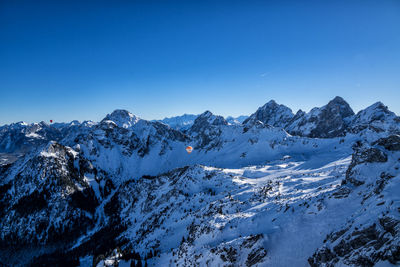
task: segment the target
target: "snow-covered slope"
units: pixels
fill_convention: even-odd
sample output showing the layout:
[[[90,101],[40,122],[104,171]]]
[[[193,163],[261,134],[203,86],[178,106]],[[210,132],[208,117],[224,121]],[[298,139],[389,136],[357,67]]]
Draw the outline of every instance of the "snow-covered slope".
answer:
[[[143,178],[136,182],[128,181],[117,190],[113,204],[121,209],[120,217],[128,228],[120,234],[122,256],[133,250],[141,255],[148,255],[147,263],[153,266],[231,266],[306,266],[308,262],[315,267],[326,263],[365,266],[381,262],[399,264],[399,200],[397,192],[399,184],[399,139],[391,136],[392,141],[381,139],[376,142],[386,157],[364,155],[359,159],[360,152],[357,148],[353,156],[323,162],[318,155],[305,161],[297,161],[287,157],[266,164],[238,169],[218,169],[198,165],[175,170],[164,175]],[[364,173],[373,172],[368,182],[355,186],[349,176],[353,175],[355,166]],[[329,253],[325,244],[334,248]],[[337,242],[330,245],[328,239]]]
[[[346,178],[339,189],[347,204],[354,212],[347,217],[339,226],[334,228],[326,237],[320,247],[309,259],[310,266],[333,265],[339,265],[372,266],[386,262],[385,266],[391,266],[400,264],[400,173],[400,136],[394,135],[387,138],[380,139],[371,145],[359,143],[355,146],[355,152],[352,157],[351,163],[346,173]]]
[[[393,136],[388,139],[381,139],[361,150],[356,146],[353,156],[343,156],[339,150],[329,152],[322,158],[318,154],[299,160],[288,156],[260,165],[226,169],[196,165],[181,168],[156,176],[144,176],[139,179],[129,179],[110,191],[109,195],[103,195],[102,178],[89,167],[82,170],[82,180],[71,180],[71,188],[88,188],[91,179],[85,178],[92,174],[99,189],[93,191],[92,196],[103,202],[99,205],[95,203],[87,208],[93,214],[89,229],[80,237],[70,244],[70,248],[61,254],[49,251],[43,256],[36,259],[37,263],[67,259],[71,261],[78,255],[82,262],[111,263],[128,263],[139,256],[151,266],[201,266],[205,265],[222,266],[306,266],[308,262],[317,266],[327,262],[349,264],[371,262],[388,261],[395,263],[399,261],[397,254],[399,235],[397,228],[399,218],[398,211],[400,200],[395,193],[399,184],[399,137]],[[67,157],[75,158],[81,156],[69,148],[64,149],[55,144],[40,155],[57,160]],[[365,240],[374,240],[380,235],[386,235],[375,254],[370,253],[373,246]],[[29,220],[23,224],[17,220],[14,224],[30,226],[31,231],[38,231],[38,220]],[[370,227],[375,222],[377,234],[372,235],[362,229]],[[338,250],[344,243],[349,241],[349,246],[357,246],[352,250]],[[25,217],[37,216],[38,211],[28,211]],[[74,167],[65,175],[73,177]],[[104,247],[104,235],[108,238],[108,246]],[[350,242],[346,235],[353,237],[356,241]],[[367,176],[363,173],[369,173],[368,180],[360,180]],[[53,191],[49,191],[52,198],[57,196]],[[372,147],[381,150],[368,152]],[[344,242],[335,241],[343,236]],[[328,253],[326,244],[333,249]],[[106,260],[102,260],[101,254],[106,256]],[[73,210],[74,206],[66,205]]]
[[[294,239],[290,232],[301,230],[310,232],[314,227],[323,228],[318,222],[325,214],[317,214],[319,202],[315,200],[333,194],[345,173],[349,158],[341,159],[325,165],[312,161],[315,165],[311,168],[303,166],[304,162],[297,162],[286,158],[264,165],[247,167],[242,169],[220,169],[198,166],[182,169],[148,180],[139,181],[139,185],[133,187],[123,186],[123,191],[132,192],[133,188],[137,190],[135,194],[136,201],[127,197],[127,193],[118,196],[124,211],[123,218],[129,218],[128,214],[137,214],[150,213],[146,216],[132,217],[127,230],[121,235],[134,243],[139,240],[143,247],[135,246],[135,251],[143,253],[150,248],[159,252],[161,258],[149,260],[152,264],[191,266],[199,265],[226,266],[233,264],[240,266],[268,265],[273,266],[296,266],[307,261],[307,255],[317,248],[320,240],[316,239],[321,233],[317,232],[307,238],[308,246],[302,247],[303,238]],[[295,218],[309,217],[310,223],[305,226],[303,221]],[[334,211],[340,204],[333,201],[330,208]],[[158,230],[148,232],[149,227]],[[291,254],[298,249],[297,256]],[[145,197],[151,192],[151,197]],[[130,247],[128,242],[124,247]]]
[[[232,124],[222,117],[207,111],[197,116],[190,128],[180,131],[162,122],[143,120],[125,110],[116,110],[97,123],[92,122],[30,126],[22,123],[0,127],[1,142],[8,142],[14,150],[6,150],[0,156],[8,157],[25,144],[27,148],[19,156],[0,165],[0,262],[10,265],[56,265],[62,263],[71,266],[113,265],[127,266],[145,262],[152,266],[308,266],[400,264],[399,223],[400,200],[397,193],[400,185],[400,136],[396,135],[398,127],[398,117],[380,103],[374,105],[354,115],[342,98],[336,98],[325,106],[307,113],[298,113],[291,118],[291,125],[297,125],[298,135],[291,135],[281,127],[274,127],[287,112],[286,108],[271,102],[260,109],[244,124]],[[17,137],[33,134],[42,142],[21,143]],[[189,144],[195,149],[189,155],[185,149]]]
[[[305,149],[309,149],[311,140],[307,141],[305,145],[297,141],[298,137],[291,137],[282,129],[270,127],[254,127],[246,130],[242,125],[229,125],[223,117],[214,115],[208,111],[198,116],[191,128],[187,130],[185,134],[159,122],[152,122],[136,118],[134,123],[130,123],[133,116],[128,114],[126,118],[128,122],[123,123],[118,115],[116,119],[118,124],[114,122],[111,115],[107,117],[88,131],[78,135],[68,136],[60,142],[65,145],[76,148],[98,168],[102,169],[119,177],[120,181],[144,175],[155,175],[179,167],[195,164],[211,164],[223,167],[242,166],[251,163],[260,163],[286,152],[291,146],[295,146],[293,152]],[[194,146],[194,151],[189,155],[184,148],[188,145]],[[322,141],[324,145],[333,146],[333,143]]]

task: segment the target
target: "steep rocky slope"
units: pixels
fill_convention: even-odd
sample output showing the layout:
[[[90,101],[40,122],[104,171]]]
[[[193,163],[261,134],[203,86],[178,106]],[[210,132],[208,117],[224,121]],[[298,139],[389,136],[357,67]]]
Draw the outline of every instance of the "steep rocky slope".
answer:
[[[43,252],[61,250],[70,246],[72,242],[94,226],[96,209],[103,197],[109,193],[107,186],[111,183],[103,171],[98,171],[84,158],[71,148],[52,142],[42,151],[20,160],[3,172],[0,190],[1,220],[2,230],[0,235],[1,256],[3,263],[6,256],[11,255],[9,264],[26,263],[23,258],[17,257],[18,253],[26,254],[26,248],[30,248],[35,256],[35,250]]]
[[[244,124],[248,126],[254,125],[258,121],[259,121],[267,125],[284,128],[293,117],[294,116],[291,109],[283,105],[278,105],[273,99],[261,107],[253,114],[250,117],[243,121],[243,125]]]
[[[291,134],[311,137],[326,138],[330,138],[345,135],[349,118],[354,115],[353,111],[346,101],[345,101],[340,97],[336,97],[326,105],[320,108],[314,108],[308,113],[298,112],[294,118],[285,128]]]
[[[372,266],[382,261],[387,261],[394,265],[400,263],[400,181],[400,136],[395,135],[377,140],[372,146],[365,144],[356,144],[351,163],[346,174],[346,178],[343,182],[342,189],[345,198],[353,205],[357,206],[356,212],[339,227],[327,235],[323,245],[309,259],[310,266],[333,265],[343,264],[341,265]]]
[[[387,106],[380,102],[377,102],[356,114],[351,121],[349,129],[352,133],[357,133],[368,130],[367,131],[400,134],[400,118],[394,113],[389,110]]]

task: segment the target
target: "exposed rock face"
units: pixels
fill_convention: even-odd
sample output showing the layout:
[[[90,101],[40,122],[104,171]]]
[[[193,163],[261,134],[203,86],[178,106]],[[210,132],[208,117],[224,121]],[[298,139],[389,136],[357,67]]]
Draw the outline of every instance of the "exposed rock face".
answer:
[[[293,128],[296,123],[294,122],[298,121],[296,122],[303,120],[307,113],[303,111],[301,110],[302,109],[298,110],[291,120],[288,122],[285,128],[286,129],[288,130],[289,128]],[[294,126],[291,126],[292,125]]]
[[[387,155],[382,151],[377,148],[369,148],[367,149],[358,151],[354,158],[354,159],[357,165],[358,164],[366,162],[372,163],[377,162],[386,162],[387,160]]]
[[[273,99],[261,107],[253,114],[250,117],[243,121],[243,124],[250,128],[253,125],[258,121],[271,126],[277,127],[284,128],[293,117],[294,116],[291,109],[283,105],[278,105]]]
[[[382,147],[380,148],[359,144],[354,147],[355,151],[352,157],[352,161],[346,174],[346,181],[352,185],[351,189],[342,184],[341,188],[346,188],[346,192],[354,195],[361,196],[361,209],[347,220],[343,228],[334,231],[326,237],[324,244],[307,260],[311,266],[333,266],[340,265],[363,266],[374,266],[379,262],[387,261],[395,265],[400,264],[400,222],[399,213],[400,209],[395,201],[385,201],[385,195],[397,194],[398,186],[394,186],[393,180],[399,173],[397,162],[399,155],[398,151],[393,149],[398,143],[397,136],[391,136],[386,138],[382,138],[372,144]],[[391,187],[387,185],[391,182]]]
[[[199,132],[204,131],[208,129],[213,126],[215,126],[228,125],[227,121],[221,116],[218,116],[214,115],[209,111],[205,111],[205,112],[198,116],[194,122],[194,123],[190,129],[190,132]]]
[[[222,127],[228,125],[228,122],[221,116],[213,115],[210,111],[206,111],[197,117],[192,126],[188,131],[188,134],[192,136],[196,140],[196,144],[195,149],[203,148],[207,148],[209,149],[222,146],[220,138],[222,131]]]
[[[382,103],[378,102],[359,112],[355,115],[348,103],[340,97],[336,97],[326,105],[320,108],[313,108],[309,113],[299,110],[294,116],[290,109],[283,105],[279,105],[272,100],[260,108],[253,114],[243,122],[246,129],[250,128],[260,123],[276,127],[283,128],[288,132],[293,135],[317,138],[330,138],[343,136],[349,133],[357,134],[361,132],[370,131],[377,133],[383,133],[400,134],[400,118],[393,113]]]
[[[373,266],[380,261],[388,261],[392,264],[400,264],[400,221],[388,216],[383,216],[379,218],[378,222],[359,229],[347,229],[331,234],[326,241],[328,245],[318,249],[308,261],[311,266],[334,266],[340,262],[345,265],[366,266]]]
[[[347,119],[354,115],[353,111],[350,107],[347,102],[340,97],[336,97],[327,104],[327,105],[320,108],[314,108],[308,113],[298,112],[293,120],[286,127],[286,129],[290,134],[310,137],[327,138],[341,136],[345,136],[347,125]]]
[[[354,178],[359,174],[357,166],[362,163],[367,162],[383,162],[387,160],[387,156],[381,151],[375,148],[371,148],[361,152],[361,156],[360,154],[353,155],[352,161],[346,173],[346,180],[351,183],[357,186],[364,184],[364,182],[365,181]]]
[[[364,145],[360,143],[354,145],[354,152],[352,156],[352,160],[346,173],[346,180],[355,185],[362,185],[365,181],[355,177],[364,178],[360,173],[359,169],[366,163],[383,163],[388,161],[388,157],[387,152],[383,151],[380,147],[371,147],[368,145]],[[396,143],[397,138],[383,138],[373,143],[376,144],[385,144],[391,148],[392,142]]]
[[[386,138],[382,138],[375,142],[374,144],[381,146],[390,151],[400,151],[400,136],[398,135],[392,135]]]
[[[335,198],[340,199],[348,197],[348,196],[351,192],[351,189],[347,188],[349,187],[342,186],[331,195]]]

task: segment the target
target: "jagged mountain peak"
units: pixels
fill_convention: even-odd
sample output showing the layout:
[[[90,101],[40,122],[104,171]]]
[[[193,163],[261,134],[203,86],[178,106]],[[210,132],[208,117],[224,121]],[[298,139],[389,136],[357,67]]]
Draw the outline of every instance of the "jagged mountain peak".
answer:
[[[344,104],[348,104],[342,97],[338,96],[334,97],[329,103],[332,103],[330,102],[335,103]]]
[[[396,117],[397,117],[395,113],[390,111],[387,106],[386,106],[381,102],[377,102],[363,110],[359,111],[355,117],[355,121],[360,122],[366,123],[370,123],[374,121],[380,121],[392,119]]]
[[[272,99],[263,106],[277,106],[278,105],[276,101]]]
[[[0,126],[0,129],[19,129],[27,127],[31,124],[28,123],[23,121],[19,121],[19,122],[8,124],[7,124]]]
[[[348,117],[354,115],[354,111],[352,110],[350,106],[342,97],[338,96],[335,97],[335,98],[330,101],[329,101],[327,105],[321,108],[322,109],[330,109],[331,112],[338,112],[343,118]]]
[[[117,117],[128,118],[132,118],[136,116],[134,115],[128,111],[123,109],[117,109],[113,111],[109,116],[113,118]]]
[[[212,125],[216,126],[221,125],[228,125],[228,123],[225,119],[224,117],[218,115],[214,115],[211,111],[207,110],[201,114],[195,119],[194,123],[191,128],[191,130],[196,130],[194,129],[203,128]]]
[[[268,101],[266,104],[259,108],[260,109],[274,109],[278,108],[289,109],[290,111],[292,110],[284,105],[280,104],[278,104],[275,100],[271,99],[273,100]]]
[[[124,128],[129,128],[137,123],[137,122],[141,119],[138,117],[126,110],[120,109],[115,109],[111,114],[107,114],[105,118],[101,121],[103,122],[108,121],[112,121],[118,126]]]
[[[60,153],[64,154],[66,150],[66,147],[63,146],[58,143],[59,142],[54,141],[50,141],[46,146],[41,152],[40,154],[41,156],[50,157],[55,157],[59,155]]]
[[[376,102],[369,107],[378,107],[388,110],[388,107],[384,105],[385,104],[380,101],[378,101]]]
[[[254,125],[258,120],[264,124],[282,128],[292,119],[294,115],[293,116],[292,110],[284,105],[278,104],[273,100],[271,100],[261,107],[254,113],[242,123],[248,126]]]
[[[210,111],[208,110],[204,112],[197,117],[194,123],[195,124],[205,120],[209,123],[215,125],[226,125],[227,123],[225,119],[221,116],[217,115],[215,115]]]
[[[302,112],[300,109],[286,127],[286,130],[293,135],[298,135],[310,137],[325,138],[330,138],[345,135],[347,127],[347,122],[354,114],[354,113],[350,106],[342,97],[336,96],[335,98],[328,102],[328,104],[319,108],[318,107],[314,108],[308,113]]]
[[[390,111],[382,102],[376,102],[370,106],[358,112],[354,117],[351,122],[350,129],[352,133],[357,133],[365,129],[371,130],[375,132],[381,132],[400,133],[400,119],[395,113]]]
[[[379,101],[369,106],[363,110],[358,113],[358,114],[365,113],[371,113],[382,112],[386,114],[395,114],[389,110],[387,106],[382,103],[382,102]]]
[[[296,112],[295,116],[299,116],[306,113],[306,112],[301,109],[300,109]]]
[[[73,125],[77,125],[81,124],[78,120],[74,120],[72,121],[68,124],[72,126]]]
[[[208,118],[213,116],[213,113],[211,111],[207,110],[206,111],[199,115],[199,117],[207,117]]]
[[[228,126],[228,122],[221,116],[217,116],[213,114],[209,111],[205,111],[205,112],[199,115],[196,119],[191,127],[188,131],[188,134],[192,136],[196,136],[196,144],[195,148],[203,148],[207,147],[210,148],[214,148],[220,145],[220,136],[222,132],[224,126]]]
[[[175,120],[173,121],[177,120],[192,119],[197,117],[199,115],[185,113],[184,114],[179,116],[165,117],[165,118],[161,120],[156,120],[158,121],[162,121],[160,122]]]
[[[42,127],[47,127],[50,125],[48,123],[44,121],[40,121],[39,123],[34,123],[34,125],[38,125]]]
[[[23,121],[20,121],[16,123],[12,123],[15,125],[26,126],[30,125],[28,123]]]

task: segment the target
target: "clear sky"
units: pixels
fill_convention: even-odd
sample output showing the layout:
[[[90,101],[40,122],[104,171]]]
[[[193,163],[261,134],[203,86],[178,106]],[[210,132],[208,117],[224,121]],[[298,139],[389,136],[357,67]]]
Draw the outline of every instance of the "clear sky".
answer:
[[[126,109],[145,119],[156,119],[186,113],[198,114],[206,110],[222,115],[250,114],[271,99],[288,106],[295,112],[300,108],[307,111],[316,106],[321,106],[337,95],[342,96],[357,111],[380,100],[400,116],[400,1],[371,1],[367,0],[325,1],[106,1],[15,1],[0,0],[0,124],[22,121],[32,122],[52,119],[56,121],[87,120],[99,120],[117,108]]]

